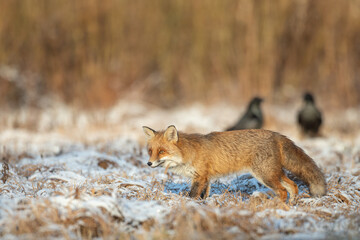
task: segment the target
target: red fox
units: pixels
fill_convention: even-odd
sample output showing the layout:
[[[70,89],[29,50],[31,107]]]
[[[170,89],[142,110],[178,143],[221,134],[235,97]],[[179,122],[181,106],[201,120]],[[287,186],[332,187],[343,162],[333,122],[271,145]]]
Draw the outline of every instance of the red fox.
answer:
[[[210,185],[211,179],[238,172],[249,172],[260,182],[275,192],[284,203],[287,199],[287,193],[288,191],[292,200],[298,193],[298,186],[284,174],[284,169],[287,169],[306,183],[312,196],[322,196],[326,194],[326,182],[323,173],[315,163],[301,148],[297,146],[288,138],[278,133],[267,130],[257,129],[222,132],[213,132],[205,135],[199,134],[189,134],[178,132],[175,126],[171,125],[164,131],[156,131],[148,127],[142,127],[148,138],[147,144],[148,152],[150,158],[147,164],[153,168],[160,167],[164,167],[175,173],[193,179],[189,196],[195,198],[200,197],[204,199],[209,195]]]

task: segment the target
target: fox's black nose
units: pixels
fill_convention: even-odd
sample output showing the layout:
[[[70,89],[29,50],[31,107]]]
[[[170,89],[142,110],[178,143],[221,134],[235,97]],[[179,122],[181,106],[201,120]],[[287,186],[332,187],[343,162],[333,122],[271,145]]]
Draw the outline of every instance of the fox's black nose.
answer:
[[[152,162],[148,162],[147,165],[150,166],[152,165]]]

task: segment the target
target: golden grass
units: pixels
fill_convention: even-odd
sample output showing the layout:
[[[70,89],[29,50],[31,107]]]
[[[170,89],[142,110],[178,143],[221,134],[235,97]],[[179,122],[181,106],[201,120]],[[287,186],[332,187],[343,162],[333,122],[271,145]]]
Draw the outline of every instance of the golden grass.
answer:
[[[149,237],[158,237],[161,239],[169,238],[174,239],[205,239],[209,238],[214,239],[230,239],[241,234],[247,239],[251,239],[273,233],[275,230],[271,227],[271,223],[267,218],[271,216],[276,216],[276,212],[269,212],[268,216],[259,217],[254,214],[265,209],[282,209],[282,204],[277,204],[270,200],[266,205],[256,202],[249,202],[261,207],[254,210],[238,206],[224,207],[219,211],[210,206],[200,204],[200,206],[188,206],[185,204],[181,204],[170,212],[166,218],[165,223],[161,224],[153,218],[140,224],[144,232],[141,234],[136,231],[132,231],[126,234],[134,234],[141,239]],[[56,206],[46,205],[46,207],[41,205],[36,205],[31,208],[31,212],[25,218],[22,215],[14,216],[5,227],[9,233],[20,236],[24,234],[29,234],[43,237],[66,236],[66,232],[61,232],[49,229],[45,231],[46,226],[49,222],[60,225],[65,229],[71,227],[78,235],[87,239],[93,237],[113,237],[121,235],[121,231],[114,229],[118,224],[119,219],[113,219],[109,217],[105,219],[101,216],[93,215],[85,217],[78,217],[82,210],[67,213],[67,218],[61,218],[58,214]],[[319,221],[324,220],[329,221],[337,219],[339,215],[318,210],[314,210],[310,207],[306,207],[296,206],[303,211],[308,212],[311,216]],[[298,221],[299,226],[303,224],[303,219],[294,217],[294,221]],[[235,233],[228,232],[229,228],[238,229]],[[286,234],[298,232],[295,228],[294,231],[286,230]],[[283,218],[280,214],[279,218]],[[248,210],[245,212],[241,210]],[[348,215],[344,213],[343,216]]]
[[[295,204],[286,204],[280,201],[277,197],[257,196],[240,197],[226,191],[205,201],[198,200],[194,201],[187,197],[175,194],[165,194],[163,182],[154,180],[145,188],[134,185],[119,185],[119,188],[135,187],[125,192],[118,191],[118,196],[127,198],[147,201],[154,200],[169,208],[170,212],[162,219],[148,219],[135,228],[124,226],[126,219],[112,216],[104,209],[99,215],[85,208],[73,209],[60,209],[59,206],[49,200],[37,197],[20,202],[17,211],[10,214],[2,226],[3,231],[0,235],[4,237],[7,233],[16,236],[26,236],[30,239],[56,237],[63,237],[69,239],[80,237],[87,239],[98,237],[113,239],[119,238],[126,239],[190,239],[232,239],[241,235],[243,239],[252,239],[276,233],[287,234],[293,234],[299,232],[301,227],[307,220],[301,213],[305,213],[317,221],[325,221],[332,222],[339,218],[339,213],[354,222],[354,229],[359,218],[354,213],[359,210],[358,203],[360,199],[360,189],[356,189],[353,193],[345,190],[352,186],[352,181],[358,181],[358,177],[340,174],[332,174],[328,179],[328,195],[320,199],[307,201],[306,198],[298,198]],[[54,186],[63,185],[62,188],[67,188],[67,193],[54,191],[53,196],[65,196],[82,201],[89,195],[94,197],[103,196],[109,196],[108,192],[86,187],[67,187],[58,181]],[[281,219],[285,218],[279,210],[287,211],[296,209],[299,214],[291,217],[296,223],[297,228],[280,230],[274,226],[273,217]],[[101,183],[111,184],[116,179],[109,182],[89,179]],[[50,188],[49,184],[42,184],[42,188]],[[337,212],[330,212],[331,206],[335,207]],[[352,198],[344,197],[346,194],[350,194]],[[338,178],[343,179],[340,185]],[[324,211],[322,207],[328,207]],[[20,188],[22,183],[18,182]]]
[[[109,239],[253,239],[264,237],[284,237],[299,233],[319,231],[325,233],[324,237],[329,239],[344,238],[357,239],[359,235],[360,221],[359,210],[360,196],[359,179],[359,160],[358,131],[353,131],[344,138],[338,135],[338,122],[334,121],[326,127],[329,138],[299,141],[310,155],[323,166],[326,174],[328,191],[327,195],[321,198],[310,198],[307,189],[303,190],[303,185],[299,186],[301,193],[293,202],[284,203],[270,192],[256,192],[250,187],[244,192],[235,192],[228,186],[214,183],[213,187],[221,190],[219,194],[213,194],[206,201],[190,199],[186,191],[175,193],[165,184],[174,183],[179,179],[170,173],[164,174],[160,180],[158,171],[154,170],[147,174],[136,176],[125,171],[123,165],[113,159],[122,159],[139,170],[146,167],[144,153],[139,142],[124,141],[116,144],[116,135],[123,135],[129,124],[116,129],[112,127],[98,138],[93,136],[88,127],[82,137],[72,128],[61,131],[64,135],[54,135],[50,133],[15,130],[6,134],[7,138],[1,138],[4,146],[0,151],[3,162],[1,167],[0,200],[4,204],[0,206],[0,238],[48,239],[56,237],[70,239],[91,239],[95,237]],[[169,211],[160,217],[151,217],[137,222],[123,214],[114,214],[105,207],[86,205],[90,200],[108,198],[117,203],[121,200],[155,202]],[[103,157],[94,157],[92,165],[88,165],[87,158],[84,164],[84,171],[68,169],[66,164],[59,164],[56,160],[67,154],[78,149],[74,146],[80,142],[85,150],[89,149],[97,151]],[[88,177],[83,184],[55,177],[47,178],[47,173],[70,171]],[[282,124],[283,119],[272,119],[274,128],[295,130],[294,126]],[[39,145],[54,141],[58,148],[53,152]],[[51,163],[41,164],[35,161],[38,157],[55,159]],[[127,121],[137,123],[142,116],[128,117]],[[99,172],[89,176],[86,175],[86,170],[91,166],[92,171]],[[31,160],[26,165],[16,165],[25,158]],[[74,204],[63,205],[57,199],[67,202],[71,200]],[[343,121],[351,121],[355,130],[358,123],[342,118]],[[159,114],[155,121],[163,121],[163,115]],[[34,153],[31,144],[35,144],[39,152]],[[58,138],[64,138],[67,143],[58,142]],[[350,143],[344,146],[342,142],[350,139]],[[219,119],[214,121],[215,125],[223,120]],[[238,181],[242,181],[250,179],[246,177]],[[338,141],[333,143],[333,137]],[[336,228],[331,230],[328,226]],[[43,141],[39,141],[40,135]]]
[[[5,162],[2,163],[2,168],[1,172],[2,176],[1,179],[3,183],[4,185],[9,177],[9,167],[7,163]]]
[[[0,6],[0,103],[12,106],[41,106],[48,104],[47,98],[55,96],[65,102],[88,107],[109,106],[125,95],[146,100],[168,107],[185,102],[197,100],[212,102],[221,99],[237,102],[247,100],[257,94],[273,100],[282,101],[299,97],[305,89],[314,91],[330,106],[356,106],[360,101],[358,80],[360,57],[358,49],[360,32],[360,7],[359,0],[338,1],[334,0],[326,1],[282,0],[274,2],[262,1],[208,1],[204,2],[155,0],[150,3],[136,0],[82,1],[45,0],[39,1],[28,0],[24,1],[1,1]]]

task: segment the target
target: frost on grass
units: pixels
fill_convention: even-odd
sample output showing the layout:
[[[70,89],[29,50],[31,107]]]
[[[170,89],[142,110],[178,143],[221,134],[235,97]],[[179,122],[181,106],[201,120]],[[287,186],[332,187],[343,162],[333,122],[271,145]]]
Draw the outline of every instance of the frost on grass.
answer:
[[[344,136],[337,132],[324,137],[312,139],[294,139],[324,170],[328,185],[328,194],[320,198],[310,198],[307,186],[287,171],[288,176],[299,185],[299,196],[293,203],[283,203],[272,192],[247,173],[241,173],[214,180],[211,184],[210,197],[205,200],[191,199],[187,196],[190,186],[190,180],[169,173],[165,174],[163,169],[152,169],[146,166],[147,157],[140,125],[149,125],[155,128],[162,128],[174,123],[183,130],[206,132],[212,130],[219,130],[229,124],[233,109],[222,105],[207,108],[199,105],[172,110],[169,118],[169,112],[158,109],[146,112],[144,107],[138,104],[133,107],[121,104],[107,113],[85,113],[77,120],[68,108],[61,117],[64,121],[65,127],[76,126],[76,129],[66,132],[49,130],[54,129],[61,121],[50,122],[51,116],[61,116],[57,112],[42,112],[37,132],[9,128],[0,133],[1,154],[2,160],[0,167],[0,238],[66,238],[70,239],[100,237],[104,238],[197,239],[305,239],[316,239],[359,238],[360,220],[359,212],[360,198],[360,136]],[[91,122],[106,121],[107,125],[113,126],[122,121],[125,127],[91,130]],[[27,115],[22,113],[20,120],[26,123]],[[285,135],[296,136],[293,128]],[[280,120],[279,130],[285,126]],[[220,108],[225,114],[216,114]],[[288,116],[286,112],[282,112],[281,117]]]

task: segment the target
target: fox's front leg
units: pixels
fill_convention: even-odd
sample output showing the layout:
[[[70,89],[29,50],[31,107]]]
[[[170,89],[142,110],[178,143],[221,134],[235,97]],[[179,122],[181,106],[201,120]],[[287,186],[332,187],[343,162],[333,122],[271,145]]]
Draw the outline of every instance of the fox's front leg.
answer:
[[[210,184],[209,186],[209,181],[207,178],[203,178],[199,177],[193,180],[191,188],[189,195],[192,198],[198,198],[200,197],[204,199],[208,196]]]
[[[210,191],[210,182],[208,182],[202,191],[200,196],[202,199],[206,199],[209,195]]]

